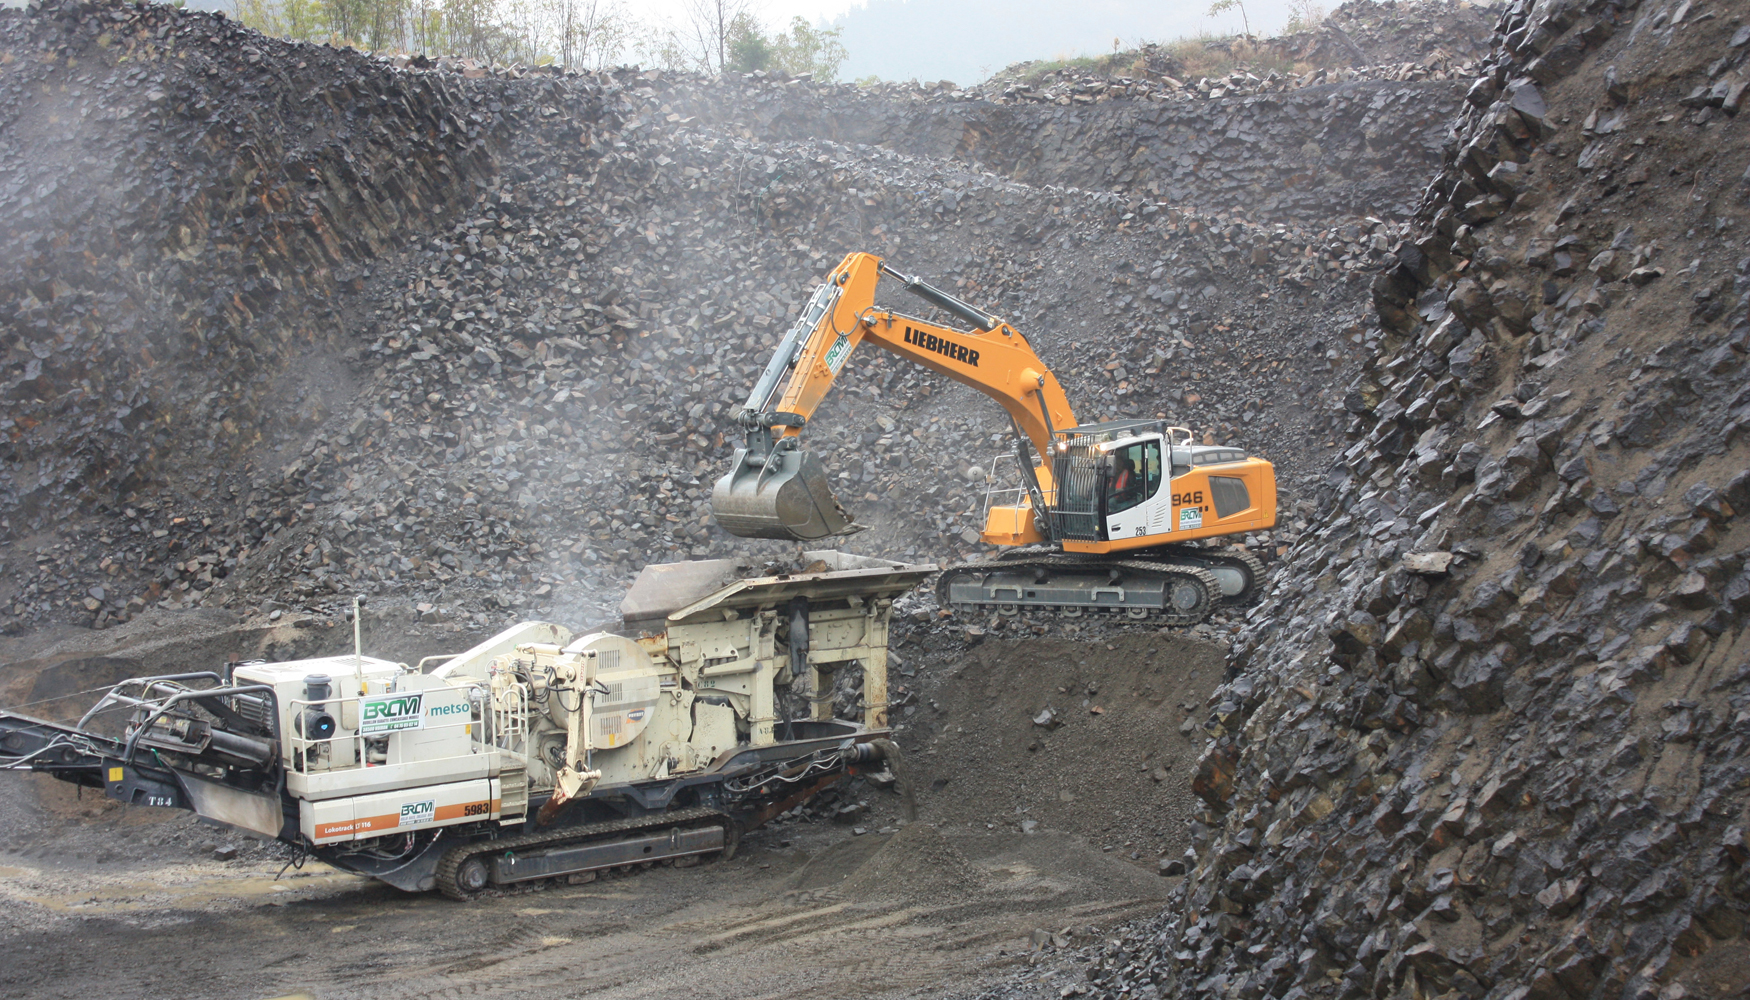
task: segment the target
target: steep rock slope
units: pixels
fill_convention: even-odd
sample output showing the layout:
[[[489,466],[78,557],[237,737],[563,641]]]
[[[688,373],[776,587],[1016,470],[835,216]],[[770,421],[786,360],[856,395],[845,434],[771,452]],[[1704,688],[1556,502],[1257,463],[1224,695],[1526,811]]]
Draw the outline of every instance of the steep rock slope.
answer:
[[[1277,460],[1289,513],[1277,534],[1250,540],[1265,553],[1290,543],[1322,452],[1341,436],[1339,385],[1363,353],[1367,277],[1404,235],[1389,209],[1419,187],[1385,168],[1433,156],[1432,111],[1454,84],[1342,84],[1276,98],[1108,98],[1070,109],[981,106],[892,93],[883,103],[801,80],[507,71],[405,64],[263,38],[211,14],[69,2],[0,13],[8,197],[0,209],[10,253],[0,268],[7,387],[0,492],[0,616],[11,629],[54,619],[104,625],[149,607],[310,605],[362,590],[418,606],[427,617],[603,613],[642,562],[707,554],[782,557],[785,547],[728,539],[710,525],[703,497],[734,440],[728,415],[822,271],[849,249],[874,249],[1014,318],[1059,372],[1086,420],[1158,414]],[[811,432],[847,501],[873,529],[848,543],[865,551],[941,560],[971,547],[993,455],[1009,449],[996,411],[970,391],[872,355],[856,364]],[[1172,167],[1193,204],[1161,199],[1150,167],[1180,143],[1161,116],[1235,133],[1185,152],[1199,158],[1262,136],[1271,154],[1311,138],[1356,162],[1314,183],[1324,215],[1303,199],[1245,214],[1209,209],[1246,184],[1290,188],[1270,165]],[[971,162],[957,140],[936,142],[931,119],[1026,114],[1042,128],[1105,136],[1119,171],[1090,170],[1078,145],[1053,146],[1007,176]],[[1380,216],[1351,215],[1345,183],[1380,192]],[[1072,178],[1095,189],[1029,182]]]
[[[732,90],[715,90],[713,102],[688,103],[687,113],[746,120],[759,135],[782,139],[831,138],[842,142],[878,144],[917,156],[961,160],[1032,185],[1059,184],[1097,190],[1118,190],[1210,211],[1238,211],[1257,221],[1324,219],[1346,215],[1404,218],[1411,214],[1424,177],[1436,167],[1446,129],[1468,83],[1456,80],[1326,82],[1281,92],[1204,97],[1195,93],[1172,97],[1124,83],[1065,95],[1047,104],[975,92],[918,95],[924,100],[895,100],[890,93],[841,86],[792,95],[797,88],[764,88],[753,101]]]
[[[323,342],[335,312],[325,302],[356,277],[356,266],[460,210],[493,165],[487,146],[492,121],[467,105],[444,76],[396,74],[327,49],[290,49],[223,20],[163,7],[99,7],[71,4],[30,17],[6,10],[0,70],[0,258],[4,260],[7,367],[8,506],[31,513],[50,496],[96,504],[143,481],[136,462],[246,443],[267,416],[238,378],[275,367]],[[179,365],[199,371],[207,389],[193,409],[165,397]],[[310,417],[280,412],[276,422]],[[140,457],[140,439],[155,439]]]
[[[1093,976],[1108,994],[1154,989],[1171,996],[1589,998],[1728,996],[1744,987],[1750,680],[1744,624],[1750,596],[1744,551],[1750,507],[1744,355],[1750,333],[1743,101],[1750,11],[1743,3],[1520,2],[1503,15],[1491,71],[1472,88],[1460,135],[1419,214],[1417,239],[1373,286],[1383,339],[1347,401],[1357,416],[1316,527],[1297,543],[1234,656],[1237,677],[1212,697],[1191,869],[1163,920],[1100,955]]]

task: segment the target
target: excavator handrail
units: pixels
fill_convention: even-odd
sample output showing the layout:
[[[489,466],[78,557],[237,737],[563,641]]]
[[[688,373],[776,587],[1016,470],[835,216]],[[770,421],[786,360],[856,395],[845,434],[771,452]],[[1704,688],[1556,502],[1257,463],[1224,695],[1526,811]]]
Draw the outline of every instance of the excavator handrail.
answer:
[[[1028,485],[1023,481],[1011,486],[997,486],[998,467],[1003,461],[1013,462],[1017,467],[1014,473],[1016,477],[1022,477],[1018,455],[1011,451],[1004,451],[994,454],[985,478],[985,492],[983,510],[984,516],[988,518],[991,507],[999,505],[1004,506],[1016,505],[1031,496]]]

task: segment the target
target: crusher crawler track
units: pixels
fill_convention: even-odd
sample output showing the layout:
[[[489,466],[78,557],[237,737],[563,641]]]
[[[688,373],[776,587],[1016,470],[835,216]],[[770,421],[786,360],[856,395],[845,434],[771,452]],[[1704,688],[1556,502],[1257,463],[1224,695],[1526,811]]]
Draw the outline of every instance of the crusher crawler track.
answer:
[[[959,613],[991,612],[1010,616],[1024,609],[1051,611],[1066,617],[1113,614],[1170,626],[1189,626],[1204,621],[1215,607],[1248,606],[1257,600],[1265,572],[1260,560],[1241,549],[1205,549],[1174,546],[1147,550],[1127,559],[1066,554],[1041,547],[1010,551],[994,560],[952,565],[943,570],[937,584],[938,603]]]
[[[739,840],[739,828],[733,818],[717,809],[703,807],[543,831],[513,837],[465,842],[448,849],[436,867],[437,889],[452,899],[467,901],[496,886],[649,862],[716,853],[731,857]]]

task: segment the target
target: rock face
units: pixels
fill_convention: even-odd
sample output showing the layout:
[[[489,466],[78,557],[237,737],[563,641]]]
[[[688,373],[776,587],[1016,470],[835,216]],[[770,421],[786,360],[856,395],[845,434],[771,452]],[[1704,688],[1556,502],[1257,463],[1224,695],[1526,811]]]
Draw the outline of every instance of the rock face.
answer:
[[[687,103],[685,113],[746,121],[757,133],[784,139],[832,138],[843,142],[877,144],[921,157],[962,160],[1031,185],[1063,184],[1094,190],[1116,190],[1207,210],[1242,210],[1253,218],[1322,220],[1344,215],[1404,218],[1411,214],[1425,177],[1437,166],[1448,123],[1460,104],[1469,80],[1330,80],[1322,74],[1304,86],[1249,94],[1236,85],[1164,93],[1135,84],[1094,81],[1068,85],[1067,92],[1039,102],[976,91],[901,93],[840,88],[714,88],[709,102]]]
[[[1372,283],[1380,341],[1349,393],[1349,444],[1329,475],[1314,525],[1290,550],[1269,599],[1252,613],[1231,665],[1237,677],[1211,697],[1194,862],[1163,919],[1113,946],[1093,974],[1107,995],[1298,997],[1638,998],[1736,995],[1750,893],[1744,787],[1750,771],[1750,666],[1744,657],[1750,398],[1742,372],[1750,331],[1750,260],[1745,243],[1743,88],[1750,7],[1547,1],[1512,5],[1407,243]]]
[[[1447,0],[1420,3],[1378,2],[1371,0],[1350,0],[1331,11],[1327,17],[1312,29],[1265,40],[1262,44],[1290,59],[1330,65],[1376,67],[1375,72],[1401,67],[1433,75],[1447,72],[1475,76],[1473,64],[1488,55],[1496,11],[1492,6]]]
[[[785,548],[724,537],[709,521],[706,493],[736,441],[728,416],[822,272],[850,249],[875,250],[1011,318],[1053,364],[1085,421],[1158,414],[1276,461],[1286,514],[1279,529],[1248,540],[1266,556],[1296,540],[1300,513],[1351,412],[1340,390],[1370,346],[1363,326],[1371,272],[1405,251],[1406,219],[1463,86],[1455,81],[1356,79],[1236,98],[1113,89],[1069,106],[896,88],[870,92],[760,76],[709,79],[630,71],[579,75],[397,60],[267,39],[206,12],[63,1],[0,14],[0,373],[1,624],[110,623],[154,607],[339,607],[354,592],[406,602],[433,623],[540,613],[586,621],[608,615],[639,565],[687,557],[783,558]],[[992,456],[1011,450],[1001,412],[967,389],[872,353],[853,364],[808,433],[845,501],[870,528],[847,547],[901,558],[952,559],[975,543]]]

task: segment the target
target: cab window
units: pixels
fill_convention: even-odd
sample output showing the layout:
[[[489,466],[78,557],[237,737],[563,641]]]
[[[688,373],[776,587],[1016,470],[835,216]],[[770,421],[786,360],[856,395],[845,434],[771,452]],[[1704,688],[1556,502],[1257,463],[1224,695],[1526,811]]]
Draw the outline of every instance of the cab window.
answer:
[[[1145,441],[1117,449],[1110,453],[1111,467],[1108,477],[1107,514],[1115,514],[1128,510],[1153,496],[1162,481],[1162,462],[1161,447],[1159,441]]]

